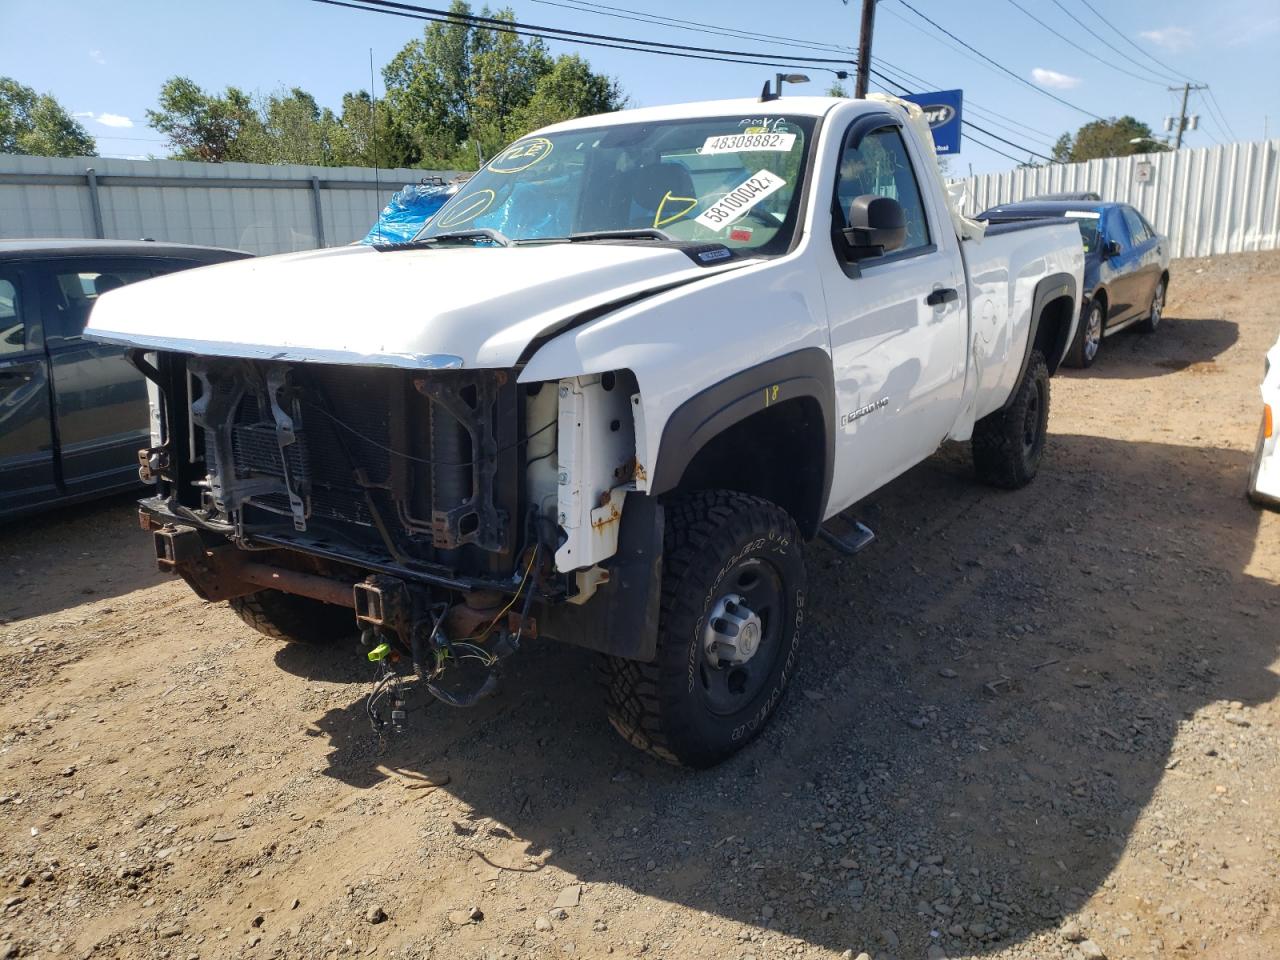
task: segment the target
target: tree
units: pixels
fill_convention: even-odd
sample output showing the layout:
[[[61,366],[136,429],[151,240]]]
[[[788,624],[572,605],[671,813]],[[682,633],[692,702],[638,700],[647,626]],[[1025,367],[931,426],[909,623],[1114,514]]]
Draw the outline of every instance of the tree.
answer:
[[[164,83],[159,94],[159,110],[146,110],[149,126],[168,137],[176,159],[216,162],[247,161],[246,144],[262,124],[249,95],[235,87],[228,87],[222,95],[208,94],[187,77],[173,77]]]
[[[406,165],[475,168],[477,148],[489,157],[516,138],[545,123],[621,108],[626,101],[616,81],[593,72],[585,61],[573,54],[552,58],[541,39],[525,40],[510,31],[476,28],[463,18],[472,10],[466,0],[455,0],[449,10],[457,18],[425,27],[422,38],[408,43],[383,71],[390,138],[402,154],[398,160]],[[486,7],[480,15],[514,22],[510,9],[493,13]]]
[[[1080,128],[1074,136],[1065,132],[1056,142],[1052,150],[1053,160],[1060,162],[1081,162],[1092,159],[1126,156],[1139,153],[1161,152],[1168,150],[1168,146],[1152,139],[1151,127],[1127,115],[1116,119],[1091,121]],[[1142,142],[1131,143],[1136,139]]]
[[[8,77],[0,77],[0,153],[9,153],[61,157],[96,156],[96,142],[81,124],[70,115],[51,94],[42,94]]]
[[[825,95],[829,97],[835,97],[846,98],[850,96],[845,86],[838,80],[832,82],[827,90]]]

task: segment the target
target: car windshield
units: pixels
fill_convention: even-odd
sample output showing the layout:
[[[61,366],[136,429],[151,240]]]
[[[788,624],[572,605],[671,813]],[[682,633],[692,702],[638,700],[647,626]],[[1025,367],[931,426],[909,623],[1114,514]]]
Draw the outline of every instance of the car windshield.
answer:
[[[1097,211],[1065,211],[1064,216],[1073,220],[1076,224],[1081,236],[1085,254],[1094,252],[1098,246],[1100,215]]]
[[[787,250],[798,218],[801,187],[815,120],[808,118],[729,116],[602,126],[523,138],[496,156],[443,206],[415,237],[415,243],[462,233],[478,244],[562,240],[578,235],[634,231],[632,237],[722,243],[729,247],[768,254]]]

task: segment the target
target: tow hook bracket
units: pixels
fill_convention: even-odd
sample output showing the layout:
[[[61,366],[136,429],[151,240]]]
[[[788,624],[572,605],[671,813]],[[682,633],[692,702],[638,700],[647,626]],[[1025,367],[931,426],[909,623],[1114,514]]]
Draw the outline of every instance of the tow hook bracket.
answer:
[[[137,451],[138,468],[139,478],[142,483],[151,484],[156,483],[160,475],[170,467],[170,455],[166,444],[158,447],[142,448]]]
[[[204,552],[204,543],[195,527],[176,525],[163,527],[153,533],[157,567],[161,572],[174,573],[180,564],[189,563],[200,558]]]
[[[411,605],[406,584],[400,579],[388,576],[375,575],[353,585],[354,610],[358,628],[370,628],[376,631],[387,630],[395,632],[403,637],[407,637],[406,629],[409,624]]]

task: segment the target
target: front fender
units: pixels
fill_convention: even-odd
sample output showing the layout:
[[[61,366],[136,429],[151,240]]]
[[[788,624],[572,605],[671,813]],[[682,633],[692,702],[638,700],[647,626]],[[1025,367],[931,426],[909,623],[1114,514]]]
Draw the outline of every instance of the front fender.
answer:
[[[765,261],[687,286],[673,289],[615,311],[549,340],[532,356],[518,378],[523,383],[545,382],[615,370],[629,370],[637,380],[636,456],[640,466],[637,488],[649,490],[668,421],[686,401],[719,383],[773,359],[808,349],[822,350],[829,358],[830,344],[822,290],[813,271],[804,269],[796,254]]]

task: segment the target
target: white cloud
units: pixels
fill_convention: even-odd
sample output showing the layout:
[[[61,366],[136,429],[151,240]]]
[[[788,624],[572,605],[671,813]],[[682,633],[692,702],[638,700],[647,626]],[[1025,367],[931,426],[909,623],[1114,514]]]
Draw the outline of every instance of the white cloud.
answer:
[[[119,128],[130,128],[134,126],[133,122],[129,117],[110,113],[101,113],[94,117],[97,123],[108,127]]]
[[[95,49],[88,50],[88,55],[91,60],[97,64],[104,65],[106,62],[101,50]]]
[[[1077,86],[1082,82],[1080,78],[1044,68],[1036,67],[1031,72],[1032,79],[1040,85],[1056,89],[1071,89]]]
[[[1192,47],[1193,34],[1189,29],[1177,26],[1169,26],[1160,29],[1141,31],[1139,37],[1172,53],[1178,53]]]

